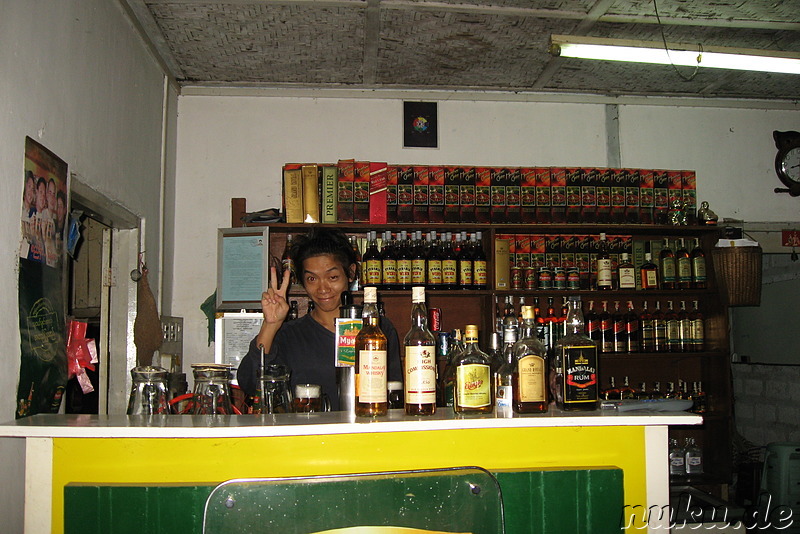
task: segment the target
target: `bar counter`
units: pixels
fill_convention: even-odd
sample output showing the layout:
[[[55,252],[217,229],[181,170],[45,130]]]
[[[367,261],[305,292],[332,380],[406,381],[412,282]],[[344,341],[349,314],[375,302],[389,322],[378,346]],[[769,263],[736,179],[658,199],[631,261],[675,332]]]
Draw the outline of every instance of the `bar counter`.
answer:
[[[618,413],[611,410],[565,414],[555,409],[540,415],[503,418],[492,415],[457,416],[449,409],[439,409],[433,417],[408,417],[400,410],[391,410],[387,416],[373,419],[358,418],[342,412],[299,414],[220,416],[157,416],[37,415],[0,425],[0,437],[26,439],[25,532],[64,532],[64,487],[77,484],[116,485],[212,485],[235,478],[304,476],[469,466],[477,466],[492,471],[515,470],[548,470],[564,468],[617,468],[623,471],[624,506],[631,520],[620,512],[630,531],[665,529],[669,518],[645,517],[641,511],[669,503],[668,426],[702,424],[702,416],[684,412],[657,412],[641,411]]]

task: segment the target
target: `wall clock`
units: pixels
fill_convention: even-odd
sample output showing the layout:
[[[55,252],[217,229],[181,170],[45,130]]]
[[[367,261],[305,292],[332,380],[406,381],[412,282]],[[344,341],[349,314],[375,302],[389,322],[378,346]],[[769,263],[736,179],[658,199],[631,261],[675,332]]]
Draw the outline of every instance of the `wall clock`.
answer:
[[[787,187],[783,188],[775,188],[774,193],[788,193],[792,196],[800,196],[800,132],[792,131],[774,131],[773,136],[778,150],[775,160],[775,170],[780,180]]]

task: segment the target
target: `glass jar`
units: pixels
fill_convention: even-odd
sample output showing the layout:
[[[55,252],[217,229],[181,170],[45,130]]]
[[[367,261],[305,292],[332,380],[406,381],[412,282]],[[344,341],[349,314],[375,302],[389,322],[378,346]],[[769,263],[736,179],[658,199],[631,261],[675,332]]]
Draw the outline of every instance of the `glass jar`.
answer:
[[[194,378],[193,401],[192,415],[229,415],[233,413],[230,397],[230,382],[232,365],[226,364],[191,364]]]
[[[167,370],[160,367],[148,366],[139,366],[131,369],[132,385],[127,412],[128,415],[143,415],[170,414],[167,398]]]
[[[260,375],[258,389],[254,398],[253,409],[253,413],[260,414],[288,413],[293,411],[292,406],[292,397],[289,382],[289,373],[285,366],[277,364],[267,365],[263,373]]]

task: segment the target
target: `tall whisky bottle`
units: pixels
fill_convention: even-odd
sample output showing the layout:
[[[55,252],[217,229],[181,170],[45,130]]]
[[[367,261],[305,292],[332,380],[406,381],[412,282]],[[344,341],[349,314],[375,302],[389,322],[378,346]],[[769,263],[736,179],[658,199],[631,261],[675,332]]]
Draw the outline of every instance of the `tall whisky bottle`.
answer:
[[[492,383],[489,356],[478,348],[478,325],[466,325],[465,332],[465,346],[463,351],[454,363],[455,368],[454,409],[455,413],[487,413],[492,411],[493,405]]]
[[[692,288],[692,264],[690,254],[686,247],[684,238],[680,238],[677,242],[675,254],[676,268],[676,279],[678,289],[688,289]]]
[[[612,289],[612,261],[610,257],[608,244],[605,233],[600,233],[600,237],[598,245],[597,268],[597,290],[608,290]]]
[[[355,339],[355,351],[356,355],[355,368],[355,384],[356,388],[355,415],[368,417],[386,415],[388,408],[387,366],[387,339],[378,324],[379,318],[377,303],[377,292],[375,287],[364,287],[364,302],[362,314],[362,327]]]
[[[427,289],[443,289],[442,267],[443,255],[440,242],[436,231],[432,231],[427,234],[428,246],[426,261],[427,273]]]
[[[640,330],[641,338],[640,346],[642,352],[655,352],[655,325],[654,327],[653,317],[648,309],[648,305],[647,301],[643,301],[643,309],[640,318]]]
[[[487,256],[483,247],[482,236],[482,232],[478,232],[472,236],[475,236],[475,241],[472,246],[473,266],[473,277],[472,277],[474,289],[487,289],[488,283]]]
[[[407,237],[407,230],[402,230],[398,243],[396,255],[397,273],[397,288],[407,290],[411,288],[412,282],[412,256],[411,243]]]
[[[675,255],[670,247],[669,238],[664,238],[663,246],[660,255],[659,265],[661,286],[662,289],[675,289],[676,285],[676,268]]]
[[[368,244],[363,256],[363,263],[366,275],[365,282],[365,286],[370,286],[377,287],[381,285],[382,281],[382,264],[381,255],[378,248],[377,239],[377,235],[375,231],[369,231],[369,237]]]
[[[520,339],[513,345],[513,370],[512,381],[513,409],[515,413],[543,413],[548,411],[548,363],[547,351],[536,335],[536,323],[532,306],[527,305],[522,307],[522,327]]]
[[[425,244],[423,241],[421,230],[416,230],[414,242],[412,249],[411,268],[411,282],[412,286],[424,286],[427,282],[427,262]]]
[[[396,289],[398,284],[397,281],[397,248],[395,240],[393,239],[392,232],[388,230],[384,232],[383,243],[381,251],[382,277],[382,287],[385,289]]]
[[[692,286],[698,289],[702,289],[706,288],[706,282],[707,278],[706,269],[706,261],[705,254],[699,243],[699,239],[695,238],[694,241],[694,246],[691,252],[692,278]]]
[[[425,288],[414,286],[412,291],[411,327],[404,338],[404,391],[405,413],[409,415],[431,415],[435,413],[436,403],[436,378],[435,339],[428,327],[428,316],[425,301]]]
[[[451,233],[447,232],[444,240],[442,244],[442,289],[458,289],[458,260],[457,255],[454,249]]]
[[[566,322],[568,334],[556,344],[553,368],[555,376],[552,382],[554,389],[554,397],[558,408],[567,411],[587,411],[596,410],[599,405],[598,364],[597,344],[584,333],[584,321],[580,296],[570,296],[569,301],[569,309]]]

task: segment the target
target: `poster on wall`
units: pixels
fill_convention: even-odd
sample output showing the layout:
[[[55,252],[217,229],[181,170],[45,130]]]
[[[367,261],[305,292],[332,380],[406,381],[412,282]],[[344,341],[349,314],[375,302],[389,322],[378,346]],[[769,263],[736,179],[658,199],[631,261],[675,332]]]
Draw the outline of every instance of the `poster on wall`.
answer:
[[[65,229],[67,218],[67,164],[44,146],[30,138],[26,138],[24,163],[19,270],[19,324],[21,343],[21,358],[16,409],[16,418],[42,413],[58,413],[67,379],[65,320],[65,277],[63,272]]]

